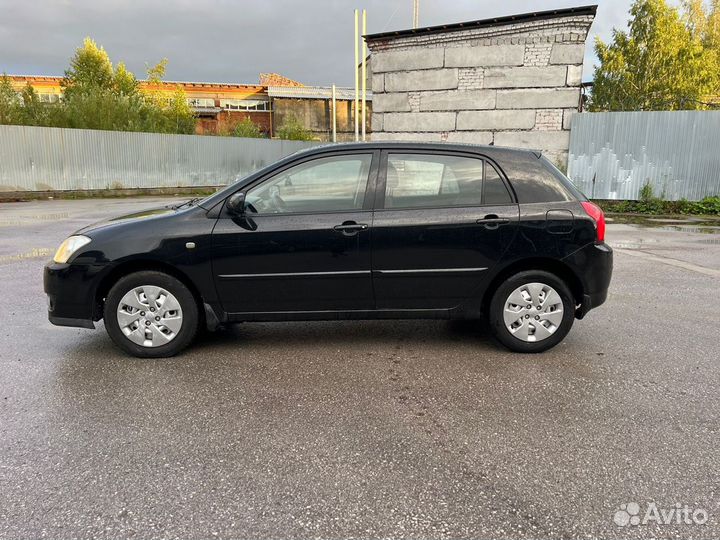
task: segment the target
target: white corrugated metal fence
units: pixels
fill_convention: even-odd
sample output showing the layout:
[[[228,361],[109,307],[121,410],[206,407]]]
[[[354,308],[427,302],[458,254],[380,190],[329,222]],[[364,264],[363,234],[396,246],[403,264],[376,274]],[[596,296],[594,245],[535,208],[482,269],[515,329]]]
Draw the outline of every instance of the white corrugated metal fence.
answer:
[[[720,195],[720,111],[662,111],[654,112],[576,113],[572,118],[568,176],[590,198],[639,200],[640,191],[647,182],[651,183],[655,195],[670,200],[699,200],[706,196]]]
[[[318,144],[314,142],[185,135],[177,135],[0,125],[0,191],[26,191],[146,188],[225,185],[237,178],[271,163],[291,153]]]

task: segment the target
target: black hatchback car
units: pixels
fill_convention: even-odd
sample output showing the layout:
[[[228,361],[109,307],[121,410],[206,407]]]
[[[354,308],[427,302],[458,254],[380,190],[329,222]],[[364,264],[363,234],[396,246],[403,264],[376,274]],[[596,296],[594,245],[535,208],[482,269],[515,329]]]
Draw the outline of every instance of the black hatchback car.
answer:
[[[612,272],[612,250],[604,243],[605,225],[603,212],[575,189],[568,179],[543,156],[534,151],[464,145],[405,143],[367,143],[323,146],[289,156],[204,199],[119,217],[81,229],[64,241],[45,270],[44,287],[49,299],[49,318],[52,324],[90,328],[102,318],[109,335],[120,348],[138,357],[173,356],[188,345],[202,326],[212,330],[223,324],[250,321],[320,320],[398,318],[484,319],[497,340],[516,352],[541,352],[564,339],[574,321],[605,301]]]

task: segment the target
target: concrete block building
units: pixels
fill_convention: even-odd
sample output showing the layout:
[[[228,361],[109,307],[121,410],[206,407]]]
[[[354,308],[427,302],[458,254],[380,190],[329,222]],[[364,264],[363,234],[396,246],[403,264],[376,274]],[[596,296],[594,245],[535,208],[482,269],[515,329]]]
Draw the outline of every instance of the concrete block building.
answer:
[[[365,36],[371,55],[373,103],[373,140],[413,140],[463,142],[539,149],[563,167],[567,161],[571,118],[581,105],[581,80],[586,38],[598,6],[585,6],[432,27],[382,33]]]

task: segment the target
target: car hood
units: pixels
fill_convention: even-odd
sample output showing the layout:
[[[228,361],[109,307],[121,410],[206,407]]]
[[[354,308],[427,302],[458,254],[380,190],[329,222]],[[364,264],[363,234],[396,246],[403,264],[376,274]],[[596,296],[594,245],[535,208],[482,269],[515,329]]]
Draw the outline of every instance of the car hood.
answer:
[[[104,229],[118,226],[141,221],[150,221],[173,214],[177,213],[177,210],[170,207],[157,207],[129,214],[106,219],[81,228],[74,234],[85,234]]]

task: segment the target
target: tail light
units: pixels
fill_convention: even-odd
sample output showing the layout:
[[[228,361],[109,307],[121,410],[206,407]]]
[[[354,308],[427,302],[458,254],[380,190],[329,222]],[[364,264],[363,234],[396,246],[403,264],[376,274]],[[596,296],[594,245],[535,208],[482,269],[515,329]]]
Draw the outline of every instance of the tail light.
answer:
[[[603,242],[605,238],[605,218],[604,213],[600,207],[593,203],[588,201],[581,202],[581,203],[586,212],[596,223],[597,239],[598,242]]]

